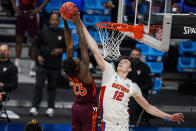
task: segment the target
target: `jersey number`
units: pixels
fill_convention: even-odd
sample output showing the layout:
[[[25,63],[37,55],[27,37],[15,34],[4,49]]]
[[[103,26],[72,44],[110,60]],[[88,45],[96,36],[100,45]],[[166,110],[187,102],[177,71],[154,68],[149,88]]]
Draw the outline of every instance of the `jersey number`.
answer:
[[[72,83],[73,85],[75,95],[85,96],[87,94],[87,90],[83,87],[82,88],[82,83]]]
[[[122,97],[124,97],[124,92],[122,92],[116,91],[113,97],[114,100],[122,101]]]

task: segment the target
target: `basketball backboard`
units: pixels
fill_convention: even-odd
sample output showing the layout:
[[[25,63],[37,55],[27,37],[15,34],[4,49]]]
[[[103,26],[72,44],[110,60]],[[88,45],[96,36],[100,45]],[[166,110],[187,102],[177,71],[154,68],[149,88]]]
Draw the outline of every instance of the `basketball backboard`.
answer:
[[[169,14],[171,7],[171,0],[119,0],[118,15],[118,19],[117,23],[121,23],[125,24],[134,25],[143,24],[144,26],[144,32],[142,40],[137,40],[140,42],[148,45],[158,50],[163,51],[168,51],[169,47],[171,30],[172,16],[171,12]],[[129,36],[131,34],[127,33],[128,37]]]

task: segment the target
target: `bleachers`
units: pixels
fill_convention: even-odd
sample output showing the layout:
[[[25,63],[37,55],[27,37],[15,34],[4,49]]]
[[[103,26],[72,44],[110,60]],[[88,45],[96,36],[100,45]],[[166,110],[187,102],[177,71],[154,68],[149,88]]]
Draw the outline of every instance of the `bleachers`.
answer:
[[[161,92],[160,91],[161,86],[162,88],[162,83],[161,79],[157,78],[156,78],[154,79],[153,80],[153,85],[154,83],[153,90],[157,93]]]
[[[162,60],[162,58],[164,54],[164,52],[163,51],[159,51],[147,45],[138,43],[136,46],[137,47],[141,49],[141,55],[144,56],[145,60],[148,61],[158,61]]]
[[[194,57],[179,57],[178,60],[178,64],[177,68],[179,72],[188,72],[193,73],[191,72],[196,72],[196,58]]]
[[[179,0],[181,1],[177,3],[178,7],[179,7],[181,12],[184,13],[192,13],[190,12],[195,13],[196,13],[196,8],[194,6],[190,6],[186,5],[186,1],[184,0]],[[185,4],[184,5],[184,3],[185,3]]]
[[[63,2],[62,0],[50,0],[50,2],[45,6],[44,10],[49,14],[51,14],[53,12],[59,12],[59,8],[60,8]]]
[[[145,62],[149,67],[151,71],[151,74],[153,78],[153,93],[156,92],[154,93],[159,93],[160,88],[162,87],[162,83],[161,76],[163,72],[163,62],[161,61],[164,54],[164,52],[159,51],[147,45],[139,43],[138,44],[137,42],[136,47],[141,49],[141,54],[144,59]]]
[[[179,54],[183,56],[185,52],[186,53],[196,54],[196,41],[180,41]]]
[[[100,15],[84,15],[83,17],[83,21],[86,26],[95,26],[97,23],[102,22],[111,22],[111,20],[110,16]]]
[[[151,73],[156,74],[157,74],[161,75],[163,71],[163,63],[161,62],[144,62],[150,67]]]
[[[110,16],[102,15],[93,15],[85,14],[82,19],[84,24],[87,28],[89,31],[89,32],[95,40],[96,42],[100,42],[101,41],[99,37],[99,35],[96,29],[96,24],[100,22],[111,22],[111,18]]]
[[[177,68],[179,72],[184,72],[191,73],[196,72],[196,56],[195,58],[196,54],[196,41],[180,41],[179,53],[180,55],[178,59],[178,63]]]
[[[106,2],[110,0],[84,0],[84,10],[83,11],[88,14],[107,14],[108,13],[108,9],[107,9],[103,7]]]
[[[75,3],[77,6],[80,12],[84,11],[83,10],[83,0],[50,0],[50,2],[45,6],[44,10],[48,13],[51,14],[49,13],[55,12],[59,12],[59,9],[64,2],[69,2],[67,1]]]

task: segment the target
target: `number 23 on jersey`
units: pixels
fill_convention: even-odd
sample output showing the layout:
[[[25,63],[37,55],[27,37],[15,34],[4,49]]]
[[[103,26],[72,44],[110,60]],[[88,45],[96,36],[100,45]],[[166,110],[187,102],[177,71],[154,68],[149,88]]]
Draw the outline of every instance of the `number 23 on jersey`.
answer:
[[[76,83],[72,82],[73,87],[75,95],[85,96],[87,94],[87,90],[82,86],[82,83]]]

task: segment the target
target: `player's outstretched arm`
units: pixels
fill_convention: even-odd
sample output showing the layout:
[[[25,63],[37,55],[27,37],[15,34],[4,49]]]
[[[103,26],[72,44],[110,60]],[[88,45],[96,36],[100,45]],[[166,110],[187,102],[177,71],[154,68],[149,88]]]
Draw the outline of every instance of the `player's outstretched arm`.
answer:
[[[89,59],[88,50],[85,38],[84,39],[84,35],[81,28],[80,29],[80,24],[82,23],[78,22],[77,22],[80,18],[79,19],[79,15],[75,15],[71,21],[72,23],[76,25],[78,35],[79,39],[79,45],[81,53],[80,68],[79,75],[80,79],[86,83],[90,83],[92,82],[92,78],[91,76],[88,67],[89,69]]]
[[[180,122],[184,122],[184,117],[183,113],[176,113],[171,115],[162,111],[150,104],[148,102],[143,96],[134,96],[134,98],[140,106],[144,108],[146,112],[147,112],[152,115],[155,116],[166,119],[177,122],[180,124]]]
[[[102,71],[104,71],[106,66],[106,62],[103,57],[99,50],[98,46],[96,42],[89,33],[86,28],[82,22],[80,18],[77,19],[77,21],[81,24],[79,25],[82,30],[83,33],[87,44],[92,52],[94,56],[99,67]],[[79,15],[79,14],[80,13],[76,14]]]
[[[73,41],[72,36],[69,29],[67,22],[68,21],[62,18],[63,19],[64,27],[64,33],[65,41],[67,49],[66,53],[67,55],[67,57],[73,57],[73,49],[74,51],[73,46]]]

